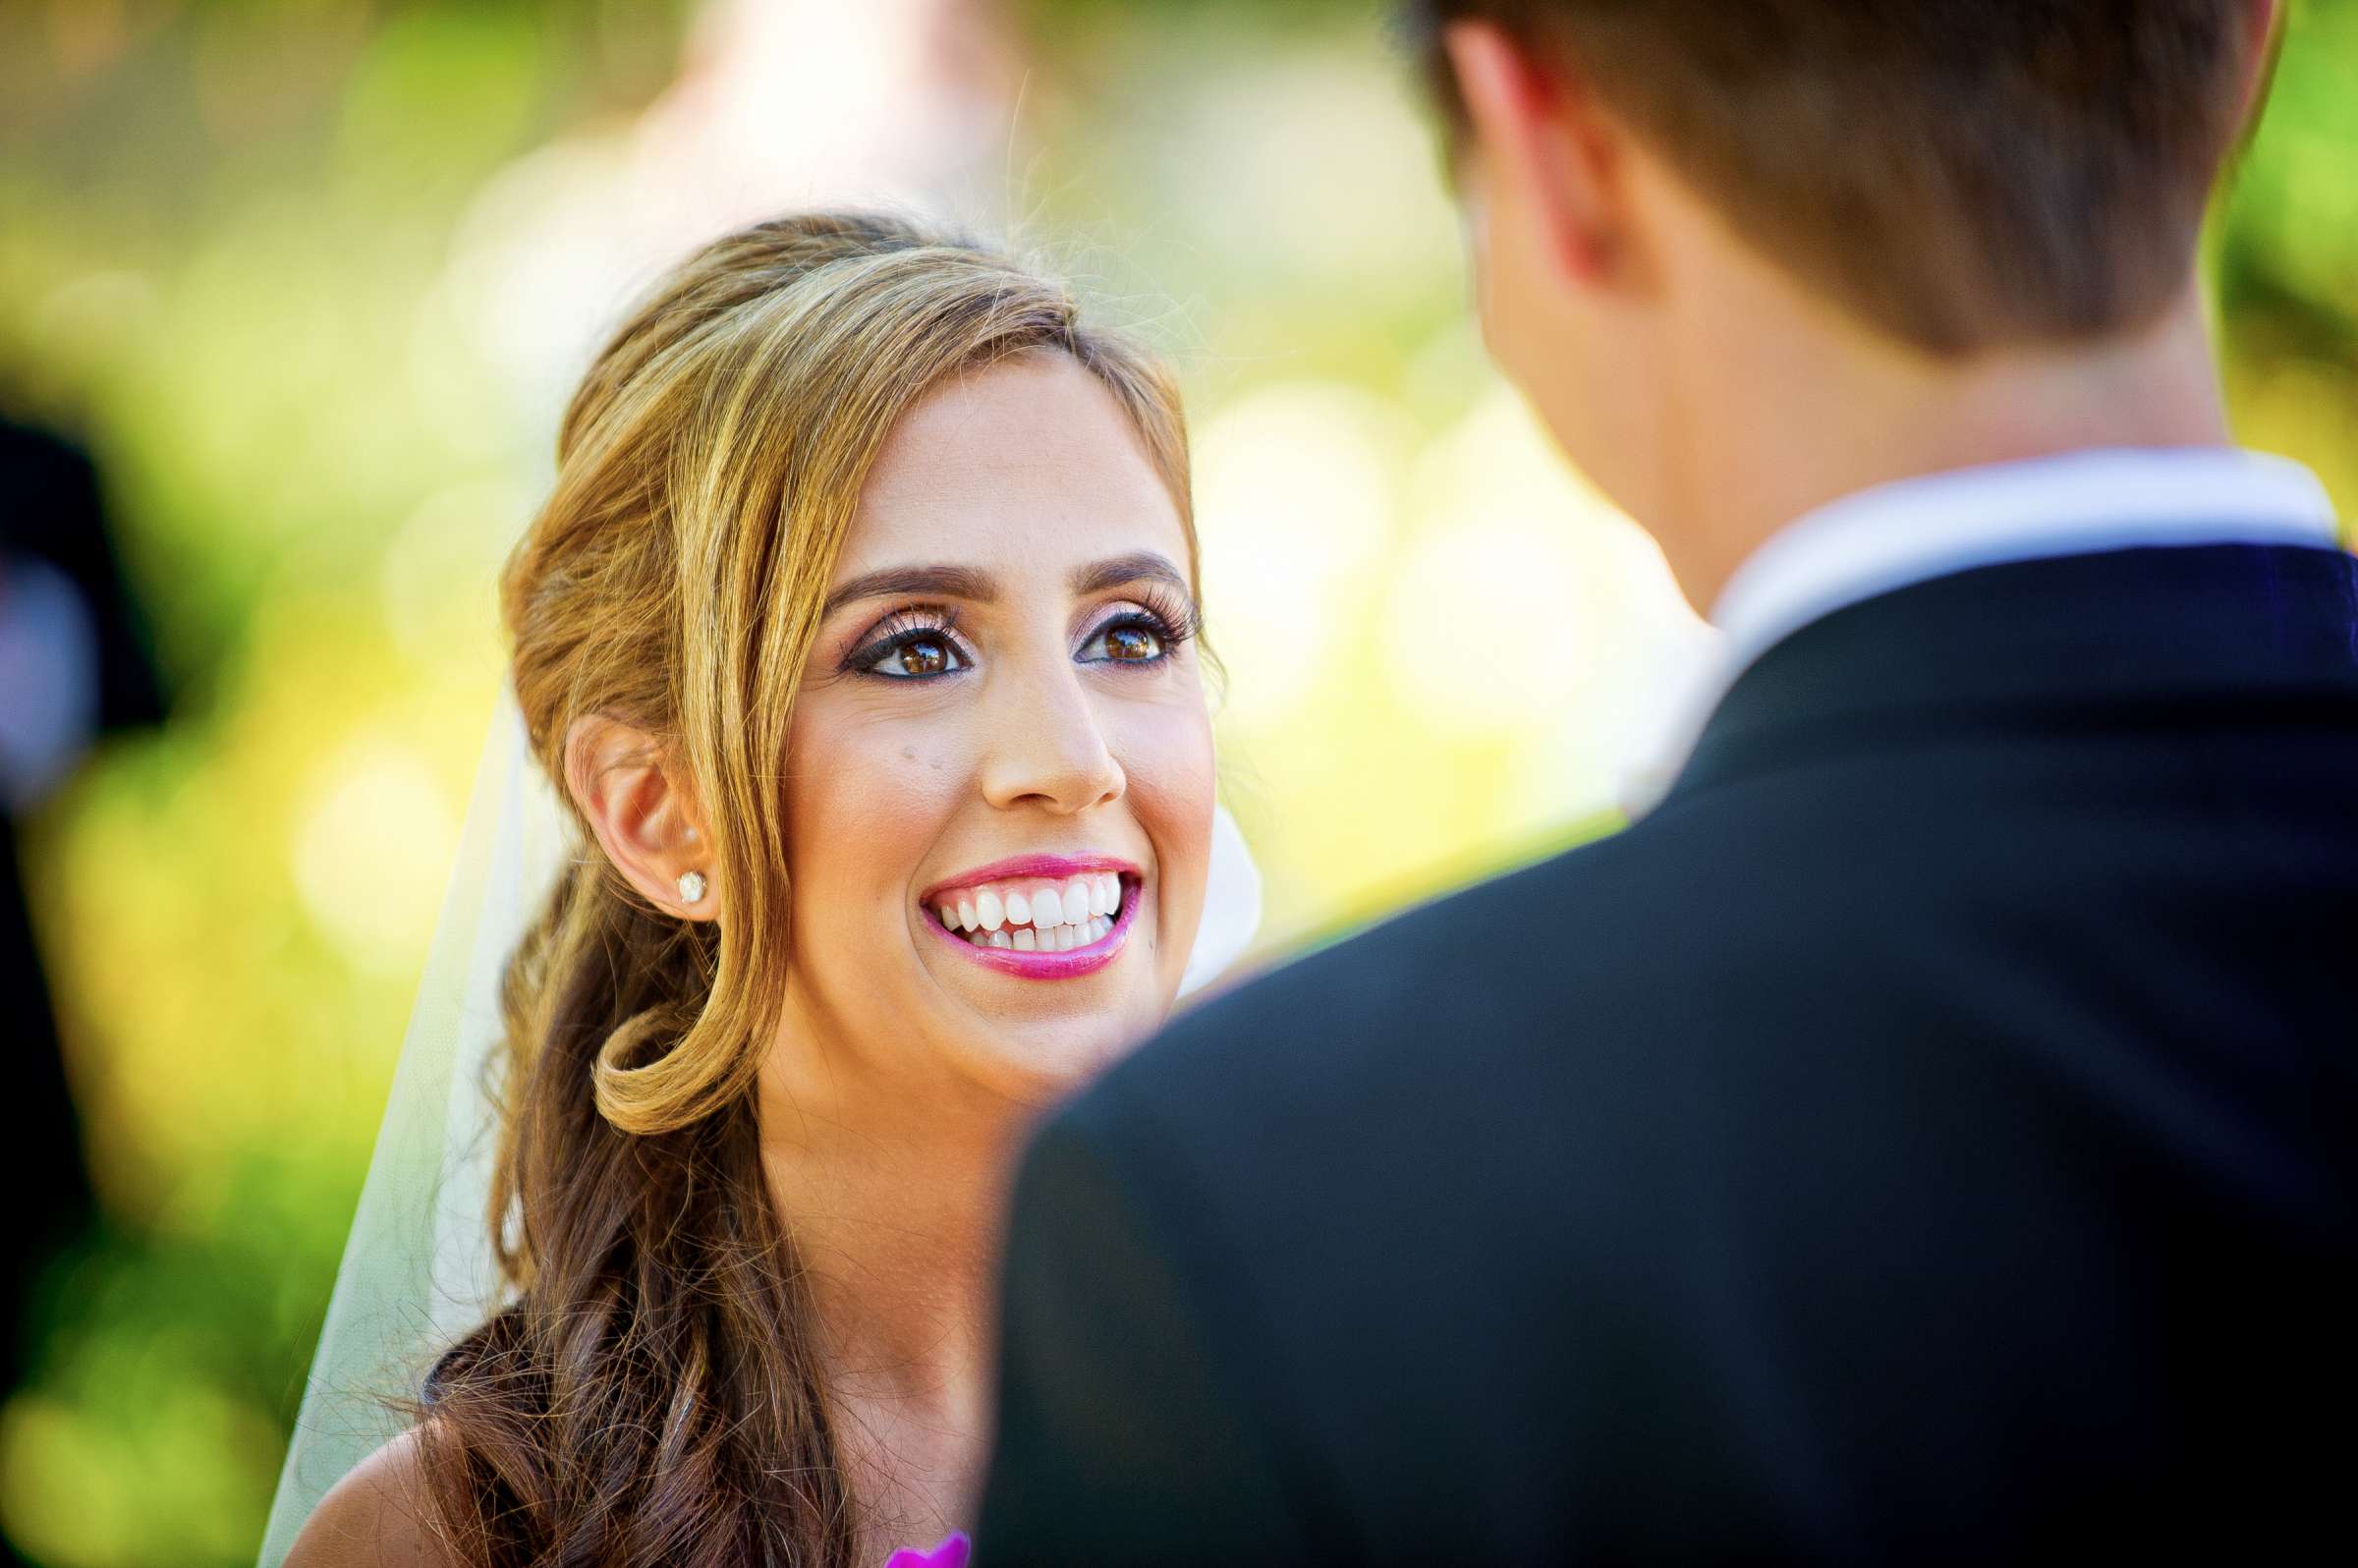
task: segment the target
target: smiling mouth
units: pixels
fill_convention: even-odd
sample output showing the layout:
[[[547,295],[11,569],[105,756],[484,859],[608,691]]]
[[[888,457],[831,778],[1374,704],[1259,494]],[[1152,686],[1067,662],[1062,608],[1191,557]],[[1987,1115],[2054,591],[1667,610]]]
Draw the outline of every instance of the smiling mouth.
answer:
[[[1064,979],[1092,973],[1112,961],[1122,948],[1138,905],[1139,881],[1133,873],[1096,869],[1052,877],[1014,877],[937,891],[927,896],[926,923],[967,956],[995,971],[1028,979]]]
[[[946,932],[963,937],[974,944],[1005,950],[1052,952],[1067,951],[1099,940],[1109,933],[1130,894],[1120,873],[1101,870],[1059,878],[1027,878],[989,883],[937,895],[932,914]]]

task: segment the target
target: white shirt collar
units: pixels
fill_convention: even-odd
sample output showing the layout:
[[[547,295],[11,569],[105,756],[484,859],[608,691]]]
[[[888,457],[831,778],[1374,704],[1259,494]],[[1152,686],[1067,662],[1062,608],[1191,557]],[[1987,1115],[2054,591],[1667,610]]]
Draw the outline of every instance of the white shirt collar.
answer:
[[[1856,492],[1807,514],[1775,532],[1745,561],[1723,588],[1709,617],[1723,635],[1721,649],[1677,707],[1665,745],[1624,781],[1624,805],[1633,816],[1656,804],[1686,759],[1710,715],[1746,667],[1776,644],[1806,625],[1850,605],[1938,577],[1991,565],[2147,546],[2248,543],[2335,547],[2336,524],[2332,503],[2312,472],[2283,458],[2224,446],[2090,450],[1913,477]]]
[[[1726,635],[1728,659],[1737,672],[1787,635],[1849,604],[1941,576],[1990,565],[2146,546],[2249,543],[2333,546],[2337,528],[2332,504],[2314,474],[2289,460],[2238,448],[2094,449],[1921,476],[1861,490],[1812,512],[1779,530],[1745,561],[1718,596],[1709,619]]]

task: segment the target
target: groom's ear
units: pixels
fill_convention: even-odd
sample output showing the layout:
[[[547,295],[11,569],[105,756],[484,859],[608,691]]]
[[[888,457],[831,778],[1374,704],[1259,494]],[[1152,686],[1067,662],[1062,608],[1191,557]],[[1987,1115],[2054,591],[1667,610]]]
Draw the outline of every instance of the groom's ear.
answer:
[[[2280,0],[2246,0],[2246,26],[2250,46],[2246,55],[2251,62],[2238,114],[2239,131],[2231,161],[2239,160],[2257,134],[2279,62],[2285,34],[2285,12]]]
[[[1567,63],[1542,58],[1512,32],[1488,21],[1458,21],[1444,28],[1441,38],[1466,123],[1455,147],[1463,195],[1493,232],[1502,211],[1521,216],[1511,228],[1544,249],[1544,264],[1565,281],[1589,287],[1609,281],[1625,262],[1628,246],[1624,133]]]
[[[610,862],[636,889],[660,909],[690,920],[713,919],[720,904],[716,888],[690,905],[678,885],[682,874],[693,870],[712,881],[710,847],[686,780],[654,736],[602,713],[577,719],[568,732],[564,757],[567,787]]]

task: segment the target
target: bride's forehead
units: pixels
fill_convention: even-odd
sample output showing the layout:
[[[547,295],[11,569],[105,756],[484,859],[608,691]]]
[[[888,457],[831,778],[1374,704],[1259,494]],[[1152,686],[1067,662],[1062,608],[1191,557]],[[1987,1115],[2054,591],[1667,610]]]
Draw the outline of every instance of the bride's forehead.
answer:
[[[1107,385],[1071,357],[1056,353],[1033,352],[954,373],[931,387],[901,417],[883,443],[871,482],[888,481],[900,471],[935,469],[947,465],[1015,466],[1027,461],[1089,461],[1105,457],[1104,446],[1136,444],[1129,419]]]
[[[1157,485],[1137,495],[1064,488],[1018,502],[1008,494],[982,487],[924,506],[866,508],[857,516],[836,566],[831,588],[883,570],[921,563],[948,563],[968,567],[1018,586],[1031,579],[1064,583],[1077,567],[1113,557],[1151,554],[1168,559],[1184,573],[1191,565],[1189,544],[1174,505]]]
[[[864,481],[859,509],[882,522],[922,522],[945,512],[1048,508],[1063,513],[1093,498],[1124,506],[1167,502],[1161,477],[1132,418],[1098,377],[1063,356],[1034,355],[953,377],[930,391],[888,432]]]
[[[1086,384],[1049,386],[1038,398],[1016,395],[1040,381],[994,370],[915,411],[887,444],[863,490],[835,574],[837,584],[885,568],[917,562],[958,562],[1016,578],[1038,575],[1063,580],[1075,564],[1149,550],[1186,566],[1188,545],[1176,504],[1125,414],[1086,370],[1069,367]]]

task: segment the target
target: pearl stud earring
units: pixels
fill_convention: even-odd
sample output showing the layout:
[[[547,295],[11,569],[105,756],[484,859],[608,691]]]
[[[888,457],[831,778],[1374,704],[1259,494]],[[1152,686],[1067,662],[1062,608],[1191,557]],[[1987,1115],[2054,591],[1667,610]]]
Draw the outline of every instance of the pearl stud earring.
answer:
[[[702,901],[706,890],[706,879],[701,871],[689,870],[681,874],[676,881],[682,902],[691,906]]]

